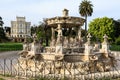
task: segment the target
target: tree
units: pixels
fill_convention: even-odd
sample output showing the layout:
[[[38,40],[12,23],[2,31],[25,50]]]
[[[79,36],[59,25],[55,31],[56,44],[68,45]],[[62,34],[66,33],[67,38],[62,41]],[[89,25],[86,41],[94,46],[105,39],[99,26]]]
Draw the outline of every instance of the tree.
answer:
[[[3,27],[4,22],[2,21],[2,17],[0,17],[0,42],[3,42],[8,40],[5,34]]]
[[[41,24],[37,26],[32,26],[31,29],[31,35],[33,36],[35,33],[37,37],[37,40],[41,39],[39,38],[44,38],[44,33],[45,35],[44,30],[44,26]]]
[[[34,33],[35,35],[37,28],[37,26],[33,25],[35,26],[31,26],[31,35],[32,37]]]
[[[44,26],[43,24],[40,24],[37,28],[36,32],[38,39],[43,38],[41,39],[45,39],[45,35]]]
[[[46,42],[46,46],[48,46],[49,43],[48,43],[51,38],[51,29],[47,26],[45,21],[41,22],[40,23],[38,26],[32,26],[31,29],[31,35],[35,34],[35,32],[37,36],[37,40],[42,40],[45,44]]]
[[[11,28],[6,26],[5,25],[4,30],[5,32],[10,34],[11,32]]]
[[[114,20],[115,28],[115,35],[113,35],[117,38],[120,37],[120,20],[116,20],[118,21]]]
[[[115,32],[115,28],[114,21],[112,18],[102,17],[104,18],[97,18],[90,22],[88,32],[92,34],[94,39],[94,40],[99,39],[101,42],[103,39],[104,34],[106,34],[109,38],[110,41],[114,41],[115,39],[115,35],[114,37]]]
[[[85,0],[83,0],[80,4],[79,8],[79,12],[81,16],[85,17],[85,21],[86,19],[85,24],[85,30],[87,33],[87,17],[92,15],[93,11],[93,4],[92,6],[91,1]]]
[[[0,27],[2,27],[4,23],[2,20],[2,17],[0,15]]]

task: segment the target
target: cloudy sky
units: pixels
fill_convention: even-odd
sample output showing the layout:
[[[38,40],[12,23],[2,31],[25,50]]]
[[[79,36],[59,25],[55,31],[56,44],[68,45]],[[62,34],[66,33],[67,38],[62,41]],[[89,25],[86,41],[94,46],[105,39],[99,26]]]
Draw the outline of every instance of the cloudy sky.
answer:
[[[65,8],[69,10],[69,15],[72,16],[77,16],[79,17],[80,15],[78,10],[79,8],[79,4],[80,4],[82,0],[0,0],[0,16],[3,18],[4,24],[5,22],[4,26],[11,26],[10,21],[12,20],[16,20],[16,16],[24,16],[26,17],[26,21],[30,21],[32,24],[33,25],[38,25],[41,20],[42,22],[43,18],[48,18],[56,16],[61,16],[62,14],[62,10]],[[106,16],[107,17],[113,18],[117,20],[118,19],[120,19],[120,0],[91,0],[92,4],[94,5],[93,9],[94,11],[92,16],[88,18],[88,23],[93,19],[95,18],[102,17]]]

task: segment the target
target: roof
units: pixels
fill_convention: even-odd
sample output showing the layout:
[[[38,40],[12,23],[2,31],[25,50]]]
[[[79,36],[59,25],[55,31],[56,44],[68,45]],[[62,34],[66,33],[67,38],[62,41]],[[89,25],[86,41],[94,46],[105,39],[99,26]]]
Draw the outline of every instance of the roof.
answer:
[[[78,27],[83,25],[85,21],[85,19],[79,17],[67,16],[62,17],[58,16],[58,17],[49,18],[45,20],[48,26],[53,27],[57,27],[58,24],[61,24],[63,28],[64,27]]]

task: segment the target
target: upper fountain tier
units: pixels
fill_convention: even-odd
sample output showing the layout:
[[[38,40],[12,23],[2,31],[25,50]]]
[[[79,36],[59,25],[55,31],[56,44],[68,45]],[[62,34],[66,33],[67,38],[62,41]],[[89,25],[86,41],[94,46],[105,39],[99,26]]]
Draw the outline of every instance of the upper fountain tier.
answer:
[[[68,14],[68,10],[66,9],[64,9],[63,12],[63,16],[59,16],[51,18],[47,18],[46,21],[47,25],[51,27],[57,27],[59,23],[61,25],[63,26],[61,27],[78,27],[83,25],[85,21],[85,19],[78,17],[69,16]]]

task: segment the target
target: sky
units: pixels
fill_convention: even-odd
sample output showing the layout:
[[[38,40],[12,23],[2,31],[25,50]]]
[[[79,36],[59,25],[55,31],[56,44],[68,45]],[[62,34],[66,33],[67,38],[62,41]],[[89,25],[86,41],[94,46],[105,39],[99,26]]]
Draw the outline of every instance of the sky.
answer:
[[[0,15],[3,19],[4,23],[4,26],[11,26],[11,21],[15,21],[16,20],[16,16],[23,17],[25,16],[26,17],[26,21],[31,22],[31,25],[37,25],[41,22],[39,21],[43,21],[44,18],[49,18],[57,16],[61,16],[62,14],[62,10],[65,8],[69,10],[69,16],[72,16],[81,17],[79,13],[79,6],[82,1],[83,0],[0,0]],[[120,0],[90,0],[92,3],[94,7],[93,8],[93,13],[91,17],[88,17],[88,23],[94,19],[99,17],[99,18],[103,17],[107,16],[105,17],[114,18],[116,20],[120,19]]]

